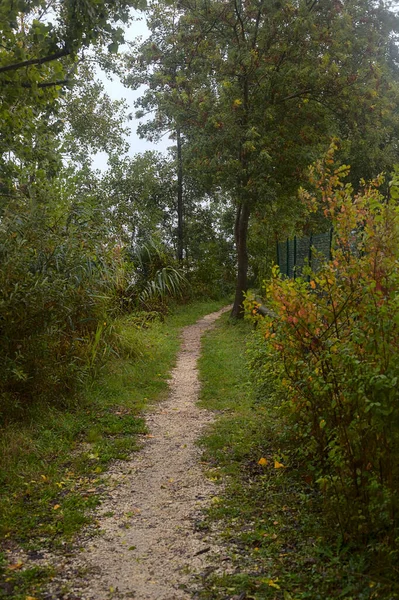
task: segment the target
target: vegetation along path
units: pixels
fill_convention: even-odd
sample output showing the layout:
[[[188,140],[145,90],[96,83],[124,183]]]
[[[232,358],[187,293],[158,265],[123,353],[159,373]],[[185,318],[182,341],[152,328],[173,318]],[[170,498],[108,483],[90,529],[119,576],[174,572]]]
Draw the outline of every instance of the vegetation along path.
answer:
[[[99,510],[98,523],[103,535],[93,538],[89,536],[82,540],[81,552],[64,565],[62,579],[52,583],[59,590],[66,585],[75,597],[98,600],[112,596],[137,598],[141,600],[187,598],[186,587],[190,577],[189,572],[203,569],[212,550],[217,550],[209,541],[205,542],[203,533],[195,532],[195,521],[201,509],[214,493],[214,484],[204,477],[199,460],[199,452],[195,443],[202,428],[213,419],[211,413],[196,406],[199,388],[197,369],[201,336],[227,308],[224,308],[201,319],[195,324],[184,329],[182,335],[182,346],[172,377],[169,398],[146,417],[150,433],[143,449],[129,461],[117,462],[109,473],[114,483]]]

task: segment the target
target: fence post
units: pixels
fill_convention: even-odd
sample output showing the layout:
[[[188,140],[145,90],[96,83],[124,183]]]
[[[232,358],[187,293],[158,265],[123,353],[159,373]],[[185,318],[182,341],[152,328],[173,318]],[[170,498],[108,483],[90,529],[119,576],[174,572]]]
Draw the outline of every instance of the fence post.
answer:
[[[280,258],[279,243],[278,239],[276,237],[276,251],[277,265],[281,268],[280,262]]]
[[[289,240],[287,237],[286,246],[286,255],[287,253],[286,262],[286,274],[288,278],[289,276]]]

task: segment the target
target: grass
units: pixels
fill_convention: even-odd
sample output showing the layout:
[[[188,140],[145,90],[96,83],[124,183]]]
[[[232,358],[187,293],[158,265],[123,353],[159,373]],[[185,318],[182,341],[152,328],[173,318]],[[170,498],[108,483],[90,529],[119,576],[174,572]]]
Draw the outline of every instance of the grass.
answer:
[[[92,519],[89,510],[97,505],[106,485],[104,474],[111,460],[127,458],[140,447],[140,441],[147,432],[141,413],[148,404],[161,400],[167,394],[169,374],[174,364],[179,346],[179,335],[182,327],[195,322],[201,316],[220,308],[223,303],[208,301],[179,307],[162,323],[157,320],[142,328],[140,320],[127,316],[115,324],[113,334],[120,356],[114,356],[80,397],[72,399],[69,405],[57,408],[53,405],[35,405],[23,412],[25,418],[9,422],[0,431],[0,537],[1,542],[0,567],[0,598],[24,599],[28,596],[37,597],[41,587],[51,576],[52,569],[26,568],[17,561],[11,564],[7,554],[20,547],[31,557],[39,556],[43,548],[68,551],[77,532]]]
[[[245,359],[245,344],[252,331],[247,323],[232,323],[226,314],[218,323],[215,329],[204,336],[200,372],[202,382],[201,405],[220,413],[217,422],[203,439],[204,458],[209,465],[209,476],[225,484],[220,493],[218,502],[212,505],[203,527],[216,523],[233,563],[233,573],[221,575],[210,574],[201,578],[199,596],[202,600],[243,599],[252,600],[331,600],[335,599],[358,600],[392,600],[399,597],[399,591],[394,582],[395,577],[381,565],[369,564],[367,548],[352,547],[349,540],[343,540],[324,518],[322,499],[310,484],[301,466],[293,464],[290,444],[281,428],[277,412],[266,400],[259,401],[253,396]]]

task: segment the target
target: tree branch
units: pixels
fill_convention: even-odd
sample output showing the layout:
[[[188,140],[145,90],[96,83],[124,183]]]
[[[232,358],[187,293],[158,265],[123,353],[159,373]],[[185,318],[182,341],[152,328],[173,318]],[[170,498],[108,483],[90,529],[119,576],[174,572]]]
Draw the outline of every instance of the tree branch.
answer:
[[[38,65],[53,61],[65,56],[71,55],[71,50],[63,49],[56,53],[42,58],[33,58],[22,62],[4,66],[0,67],[0,73],[12,71],[17,70],[24,67],[32,65]]]
[[[60,80],[49,82],[38,83],[36,87],[41,89],[46,88],[62,85],[64,85],[68,83],[72,80],[66,79],[63,80]],[[24,88],[30,89],[36,86],[28,82],[23,82],[19,84],[15,84],[15,82],[11,81],[7,80],[9,81],[5,81],[1,82],[1,84],[6,85],[19,85]]]
[[[279,104],[291,99],[294,99],[310,93],[314,90],[310,89],[306,89],[301,91],[300,91],[285,97],[278,101],[277,104]]]

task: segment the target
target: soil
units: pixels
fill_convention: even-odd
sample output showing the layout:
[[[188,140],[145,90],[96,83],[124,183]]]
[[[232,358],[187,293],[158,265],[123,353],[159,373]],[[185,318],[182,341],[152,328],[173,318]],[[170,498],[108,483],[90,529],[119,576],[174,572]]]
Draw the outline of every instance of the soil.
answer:
[[[53,580],[48,597],[81,600],[100,600],[114,598],[133,598],[137,600],[173,600],[193,598],[193,574],[205,576],[216,568],[228,569],[227,559],[223,563],[223,549],[212,535],[203,531],[198,526],[203,518],[203,510],[220,491],[220,487],[205,477],[201,460],[201,453],[196,443],[204,428],[212,422],[213,414],[196,406],[200,387],[197,368],[201,335],[211,327],[219,316],[231,307],[227,307],[205,317],[182,331],[182,346],[171,378],[169,398],[147,414],[146,419],[150,433],[142,449],[129,460],[115,463],[108,473],[110,484],[107,494],[96,514],[97,524],[102,534],[94,536],[88,530],[78,542],[79,549],[74,556],[64,559],[56,568],[62,573]]]

